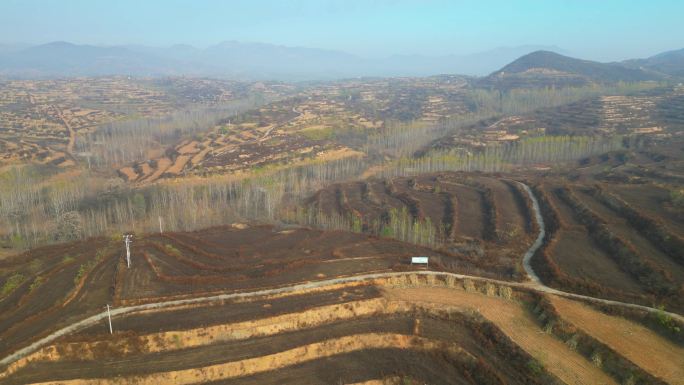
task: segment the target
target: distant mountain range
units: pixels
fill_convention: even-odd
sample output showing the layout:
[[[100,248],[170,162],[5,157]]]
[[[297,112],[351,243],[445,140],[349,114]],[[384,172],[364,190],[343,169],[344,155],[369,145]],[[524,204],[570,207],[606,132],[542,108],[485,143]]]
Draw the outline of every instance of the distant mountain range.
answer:
[[[210,76],[240,79],[307,80],[323,80],[367,76],[423,76],[439,74],[458,74],[480,76],[492,73],[484,82],[489,83],[505,81],[515,78],[522,80],[531,73],[561,73],[574,83],[590,81],[640,80],[683,75],[684,50],[668,52],[650,58],[630,60],[622,63],[602,63],[573,59],[550,51],[563,51],[556,47],[530,46],[497,49],[477,54],[434,57],[418,55],[398,55],[380,59],[369,59],[339,51],[310,48],[290,47],[259,43],[244,43],[229,41],[203,49],[185,45],[176,45],[168,47],[152,47],[132,45],[107,47],[57,42],[34,46],[0,45],[0,76],[21,78],[122,75],[150,77],[182,75],[189,76]]]
[[[537,46],[525,46],[497,49],[470,55],[451,55],[436,57],[417,55],[399,55],[378,59],[369,59],[338,51],[229,41],[203,49],[196,48],[188,45],[176,45],[168,47],[152,47],[132,45],[108,47],[75,44],[64,42],[55,42],[31,47],[5,46],[0,45],[0,75],[10,77],[100,76],[107,75],[156,76],[184,75],[191,76],[213,76],[247,79],[310,80],[370,76],[425,76],[439,74],[458,74],[481,76],[491,72],[520,56],[539,49],[561,50],[557,47]]]
[[[16,51],[11,51],[0,55],[0,73],[10,76],[26,77],[79,76],[96,76],[116,74],[130,74],[152,76],[166,74],[178,67],[160,57],[132,51],[123,47],[99,47],[83,45],[76,45],[64,42],[56,42],[32,47]]]

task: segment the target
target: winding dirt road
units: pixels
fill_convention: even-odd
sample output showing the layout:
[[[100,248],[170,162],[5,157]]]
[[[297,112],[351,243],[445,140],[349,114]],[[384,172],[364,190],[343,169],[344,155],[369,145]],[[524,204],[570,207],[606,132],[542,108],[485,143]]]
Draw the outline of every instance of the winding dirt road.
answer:
[[[67,129],[69,134],[69,138],[66,150],[69,155],[73,156],[73,151],[75,143],[76,137],[76,132],[70,124],[65,118],[63,114],[61,109],[55,105],[50,105],[55,111],[57,115]]]
[[[532,191],[526,184],[519,182],[532,201],[535,217],[539,225],[539,233],[532,246],[528,249],[523,258],[523,265],[530,279],[528,282],[512,282],[454,273],[428,271],[390,272],[367,274],[296,284],[282,287],[246,292],[234,293],[192,298],[188,299],[163,301],[132,306],[121,307],[111,310],[112,317],[132,312],[191,304],[203,303],[296,292],[311,289],[340,284],[386,278],[411,274],[425,276],[451,276],[457,279],[468,279],[513,287],[525,288],[568,298],[586,300],[604,304],[627,307],[652,312],[661,311],[654,308],[636,304],[610,300],[561,291],[544,285],[531,267],[530,261],[535,252],[541,247],[546,233],[544,224],[538,202]],[[35,351],[60,337],[77,331],[102,321],[107,317],[107,310],[84,319],[61,329],[3,358],[0,362],[0,366],[5,366]],[[684,316],[674,313],[664,312],[675,319],[684,322]]]
[[[534,271],[531,265],[531,260],[536,251],[542,246],[546,233],[545,225],[538,202],[536,198],[528,185],[517,181],[525,191],[532,202],[536,222],[538,223],[539,229],[538,235],[534,242],[524,255],[523,260],[523,266],[530,280],[541,287],[546,287]]]

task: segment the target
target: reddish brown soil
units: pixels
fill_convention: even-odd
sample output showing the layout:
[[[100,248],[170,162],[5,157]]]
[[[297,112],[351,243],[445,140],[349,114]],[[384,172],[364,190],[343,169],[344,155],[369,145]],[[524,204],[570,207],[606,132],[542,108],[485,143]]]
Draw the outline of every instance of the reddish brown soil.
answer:
[[[104,239],[93,239],[89,242],[67,244],[53,248],[46,247],[3,261],[3,265],[16,266],[16,269],[28,277],[27,283],[23,285],[11,296],[0,302],[3,307],[8,306],[0,316],[0,352],[7,353],[51,331],[83,318],[90,313],[100,312],[103,305],[107,303],[110,296],[110,290],[114,274],[115,255],[106,249],[107,243]],[[79,288],[75,281],[80,266],[94,260],[97,248],[106,252],[102,261],[85,272],[85,284]],[[30,272],[30,264],[21,263],[22,258],[36,258],[45,268],[35,273]],[[36,277],[41,277],[42,283],[29,293],[29,287]],[[65,260],[65,256],[72,257]]]
[[[509,185],[506,181],[494,178],[479,178],[478,181],[491,190],[493,194],[493,199],[496,205],[496,227],[498,231],[502,232],[501,236],[505,238],[522,236],[530,230],[528,221],[529,215],[524,204],[520,203],[519,199],[527,199],[527,196],[521,196],[520,192],[510,189],[513,184]]]
[[[678,264],[660,250],[651,242],[642,235],[635,229],[623,218],[587,193],[580,190],[575,190],[575,193],[591,210],[608,223],[610,229],[618,236],[630,243],[642,257],[670,274],[673,280],[680,282],[684,282],[684,268]]]
[[[619,268],[614,261],[607,257],[594,242],[585,231],[572,231],[560,230],[557,241],[550,251],[553,259],[564,272],[574,277],[583,278],[627,293],[644,294],[643,289],[626,273]]]
[[[672,232],[681,234],[684,233],[684,216],[679,215],[669,202],[670,198],[670,192],[661,187],[650,184],[640,185],[623,185],[605,184],[603,187],[607,190],[619,196],[630,204],[634,208],[645,212],[656,218],[659,218]]]
[[[458,215],[456,219],[457,226],[455,234],[462,237],[478,239],[483,238],[484,228],[484,220],[482,210],[482,199],[479,193],[473,188],[450,181],[440,180],[440,186],[443,191],[455,199],[458,210]]]
[[[107,302],[116,306],[187,296],[258,289],[370,272],[409,268],[407,262],[412,255],[432,255],[436,264],[461,268],[469,266],[456,255],[445,254],[389,239],[376,239],[365,235],[335,231],[327,232],[301,228],[286,230],[265,226],[253,226],[242,230],[228,226],[181,234],[170,233],[137,237],[132,248],[132,265],[130,269],[124,267],[122,242],[99,239],[37,249],[26,254],[1,261],[0,268],[4,278],[17,270],[26,277],[25,282],[0,303],[0,353],[7,354],[69,323],[101,312]],[[77,271],[95,258],[96,250],[108,249],[101,263],[87,272],[85,283],[75,292]],[[44,282],[28,295],[29,286],[39,274]],[[27,264],[27,260],[38,262]]]
[[[642,206],[630,206],[637,215],[645,215],[656,224],[665,223],[663,236],[672,238],[680,235],[670,230],[676,227],[654,209],[656,196],[664,199],[661,187],[646,183],[617,185],[595,181],[592,173],[582,176],[570,185],[565,179],[547,178],[536,189],[552,207],[557,220],[550,217],[550,213],[545,213],[546,221],[549,225],[545,254],[555,267],[545,270],[548,263],[542,261],[537,267],[545,281],[564,290],[575,291],[590,295],[649,305],[661,303],[672,309],[681,310],[681,303],[676,293],[684,288],[684,269],[679,258],[684,251],[673,246],[666,250],[654,235],[643,232],[651,226],[641,228],[624,213],[606,204],[611,195],[635,198],[635,190],[645,194],[640,200]],[[611,244],[598,238],[598,231],[581,219],[580,207],[573,208],[562,194],[568,195],[586,209],[597,225],[604,226],[606,234],[611,234],[616,243]],[[651,205],[652,210],[643,210],[645,205]],[[549,275],[554,270],[556,277]]]
[[[333,185],[318,192],[308,203],[311,209],[339,217],[362,219],[363,231],[382,235],[382,227],[389,223],[392,210],[400,216],[403,209],[406,213],[406,220],[412,222],[429,220],[441,245],[445,249],[475,256],[483,270],[502,272],[514,278],[521,276],[519,256],[530,243],[533,230],[527,197],[514,188],[514,182],[486,176],[460,173],[440,173],[382,180],[373,180]]]
[[[387,239],[373,239],[364,235],[341,232],[326,232],[304,229],[278,230],[268,226],[257,226],[244,230],[223,227],[183,234],[167,233],[163,237],[152,235],[137,242],[133,248],[135,268],[125,272],[120,301],[127,301],[193,293],[265,287],[373,271],[388,271],[399,266],[405,266],[410,256],[426,254],[441,258],[445,263],[458,257],[432,252],[424,248]]]
[[[355,287],[282,297],[283,298],[260,299],[255,301],[237,302],[233,301],[207,306],[180,308],[175,310],[170,309],[159,312],[148,312],[117,317],[115,321],[117,332],[126,333],[147,333],[174,330],[180,330],[205,326],[246,321],[261,318],[302,311],[310,308],[357,300],[376,298],[380,296],[380,292],[375,286],[365,285],[359,287]],[[105,337],[109,332],[107,325],[93,326],[66,338],[67,341],[74,341],[96,337],[100,338]]]

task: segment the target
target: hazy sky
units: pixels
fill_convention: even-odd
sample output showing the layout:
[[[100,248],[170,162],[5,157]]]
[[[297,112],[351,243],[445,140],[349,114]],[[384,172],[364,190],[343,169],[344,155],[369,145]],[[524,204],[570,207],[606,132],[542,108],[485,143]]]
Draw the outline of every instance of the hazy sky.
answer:
[[[59,40],[81,43],[104,45],[129,44],[164,45],[183,43],[202,47],[229,40],[336,49],[367,56],[382,56],[392,54],[425,54],[432,55],[473,53],[505,46],[534,45],[555,45],[579,57],[604,61],[647,56],[666,50],[684,48],[684,0],[593,0],[411,1],[393,0],[301,1],[117,0],[0,0],[0,41],[7,43],[42,43]]]

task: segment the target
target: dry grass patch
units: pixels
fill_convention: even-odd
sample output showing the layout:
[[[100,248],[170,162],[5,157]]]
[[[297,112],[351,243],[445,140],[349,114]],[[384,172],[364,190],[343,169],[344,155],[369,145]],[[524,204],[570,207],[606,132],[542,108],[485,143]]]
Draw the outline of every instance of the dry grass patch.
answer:
[[[684,349],[667,340],[645,327],[620,317],[612,316],[603,313],[581,303],[560,297],[550,295],[549,299],[562,318],[570,322],[592,337],[613,349],[618,353],[652,375],[663,379],[667,382],[673,384],[684,384]]]

